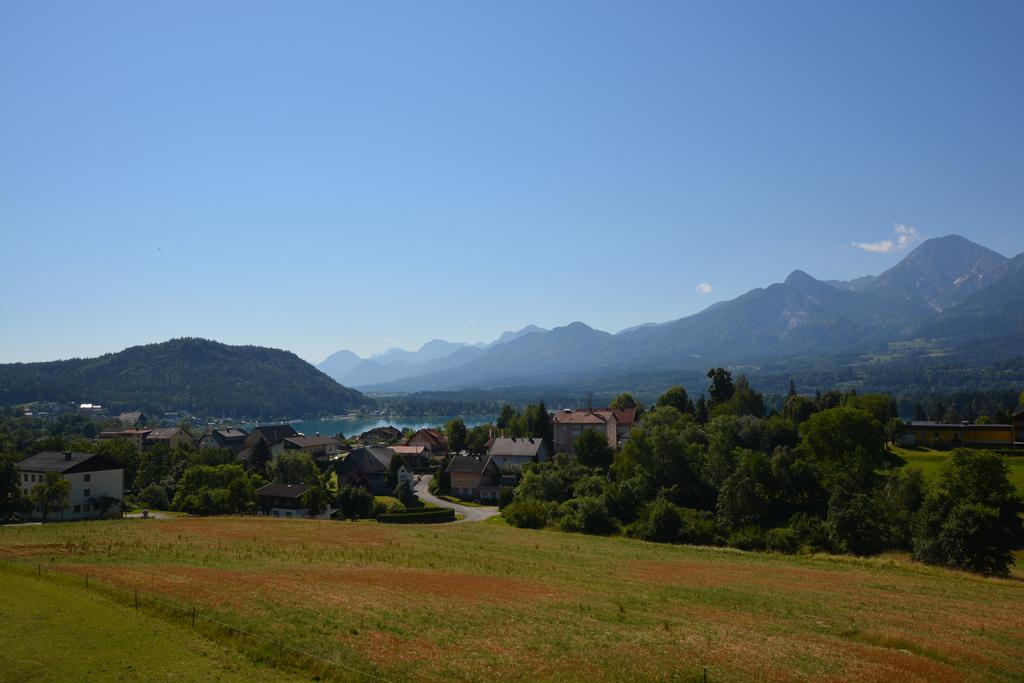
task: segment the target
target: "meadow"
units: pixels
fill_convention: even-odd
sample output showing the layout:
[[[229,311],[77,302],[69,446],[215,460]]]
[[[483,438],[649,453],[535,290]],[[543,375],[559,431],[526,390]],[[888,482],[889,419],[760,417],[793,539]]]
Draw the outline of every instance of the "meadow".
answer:
[[[927,482],[938,477],[942,464],[949,458],[950,450],[939,450],[922,447],[907,448],[890,446],[890,449],[905,461],[907,467],[920,469],[923,473]],[[1002,456],[1003,462],[1008,466],[1008,477],[1020,493],[1024,496],[1024,452],[1020,455]]]
[[[356,670],[394,680],[595,680],[701,680],[706,665],[709,680],[900,680],[907,681],[1021,680],[1024,671],[1024,574],[997,580],[925,566],[895,555],[869,559],[821,556],[783,556],[509,528],[499,518],[483,523],[401,527],[373,523],[223,517],[108,521],[0,528],[0,585],[4,594],[20,591],[17,582],[41,582],[71,593],[64,624],[55,617],[38,624],[22,655],[74,631],[79,608],[116,610],[122,621],[132,618],[131,604],[94,586],[119,586],[191,608],[200,613],[339,662],[351,669],[315,673],[358,681]],[[190,652],[215,645],[192,643],[188,623],[169,615],[153,614]],[[123,657],[114,631],[93,636],[95,650]],[[48,677],[66,678],[63,660],[53,660]],[[308,679],[313,672],[292,661],[294,675]],[[8,596],[3,613],[22,610]],[[31,579],[32,569],[42,570],[43,579]],[[86,573],[95,588],[83,588]],[[74,598],[88,590],[93,599]]]

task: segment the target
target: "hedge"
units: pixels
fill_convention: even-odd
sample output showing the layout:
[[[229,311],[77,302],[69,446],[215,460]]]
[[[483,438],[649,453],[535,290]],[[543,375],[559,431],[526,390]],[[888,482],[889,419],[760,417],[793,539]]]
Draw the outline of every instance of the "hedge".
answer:
[[[425,523],[450,522],[455,520],[455,514],[454,510],[446,508],[433,508],[429,509],[421,509],[396,513],[389,513],[379,514],[376,518],[378,522],[387,523]]]

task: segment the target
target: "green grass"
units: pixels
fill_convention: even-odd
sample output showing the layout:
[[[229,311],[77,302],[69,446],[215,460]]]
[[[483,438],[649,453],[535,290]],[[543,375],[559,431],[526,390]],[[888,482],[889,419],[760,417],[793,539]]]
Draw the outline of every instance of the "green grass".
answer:
[[[136,611],[114,603],[101,593],[9,571],[0,571],[0,640],[3,644],[0,659],[0,681],[176,681],[180,680],[243,681],[296,680],[291,676],[274,669],[259,666],[237,652],[207,640],[198,633],[150,615],[144,610]]]
[[[937,450],[923,447],[915,448],[892,447],[889,449],[906,461],[908,467],[919,469],[923,472],[926,480],[930,481],[938,477],[943,463],[949,459],[950,450]],[[1018,491],[1024,494],[1024,453],[1020,456],[1002,456],[1003,462],[1008,466],[1010,482],[1014,484]]]
[[[452,495],[441,495],[437,498],[453,503],[459,504],[468,507],[485,507],[484,505],[477,501],[461,499]]]
[[[872,559],[823,556],[790,557],[722,549],[651,544],[619,537],[599,537],[512,528],[501,522],[411,526],[258,518],[189,518],[147,521],[125,520],[0,528],[0,559],[75,577],[87,572],[96,583],[138,588],[223,621],[395,680],[622,680],[699,680],[705,664],[713,681],[818,679],[873,680],[1022,680],[1024,672],[1024,573],[1009,579],[992,579],[920,565],[896,554]],[[24,651],[44,653],[54,637],[74,630],[74,618],[42,630],[50,635]],[[90,644],[103,651],[119,634],[98,632]],[[42,666],[55,679],[61,671]]]

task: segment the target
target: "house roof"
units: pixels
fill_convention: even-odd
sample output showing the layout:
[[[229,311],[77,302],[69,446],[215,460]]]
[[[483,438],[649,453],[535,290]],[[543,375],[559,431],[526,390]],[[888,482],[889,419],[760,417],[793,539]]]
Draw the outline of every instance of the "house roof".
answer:
[[[226,441],[244,439],[248,436],[247,432],[241,429],[233,428],[229,428],[225,429],[216,429],[211,432],[215,437]]]
[[[31,471],[71,473],[123,469],[121,465],[112,459],[102,455],[87,453],[75,452],[43,451],[21,460],[17,465],[18,469]]]
[[[119,420],[130,425],[134,425],[142,418],[143,414],[141,411],[132,411],[121,413],[118,417]]]
[[[266,496],[282,498],[299,498],[310,490],[311,486],[306,484],[286,484],[274,482],[266,485],[256,490],[257,496]]]
[[[423,446],[396,445],[389,447],[396,453],[402,455],[419,455],[424,453],[427,449]]]
[[[343,472],[359,471],[365,474],[386,472],[389,468],[394,452],[391,448],[383,447],[362,447],[349,452],[341,463],[340,467]]]
[[[145,437],[153,430],[147,429],[122,429],[120,430],[107,430],[101,431],[97,438],[103,439],[116,438]]]
[[[472,456],[457,456],[452,459],[446,471],[453,474],[453,472],[478,474],[482,473],[488,469],[497,467],[489,458],[485,459]]]
[[[407,445],[414,439],[419,437],[424,439],[431,444],[431,448],[448,449],[448,440],[446,436],[438,430],[430,428],[425,428],[419,430],[405,441]]]
[[[633,425],[636,420],[636,408],[624,409],[587,409],[575,409],[569,412],[564,411],[554,413],[553,422],[557,424],[601,424],[606,423],[613,418],[618,425]]]
[[[1011,415],[1015,418],[1017,417],[1024,416],[1024,403],[1012,411]]]
[[[1004,430],[1011,429],[1013,425],[1007,424],[979,424],[973,423],[965,425],[963,424],[952,424],[940,423],[932,421],[913,421],[909,424],[911,428],[941,430],[961,430],[965,429],[988,430]]]
[[[261,437],[270,445],[274,445],[286,438],[297,436],[298,434],[294,428],[289,424],[281,425],[268,425],[255,427],[249,437]]]
[[[584,410],[574,410],[571,412],[564,412],[555,413],[553,417],[554,424],[605,424],[608,420],[609,411]]]
[[[187,431],[178,427],[174,427],[172,428],[159,428],[151,430],[145,438],[149,440],[168,440],[175,436],[179,431],[188,433]]]
[[[309,448],[321,446],[338,445],[340,442],[334,438],[321,436],[297,436],[284,439],[287,444],[291,444],[298,448]]]
[[[494,439],[493,445],[489,449],[490,456],[514,456],[533,457],[538,455],[543,447],[543,440],[538,438],[513,438],[499,437]]]

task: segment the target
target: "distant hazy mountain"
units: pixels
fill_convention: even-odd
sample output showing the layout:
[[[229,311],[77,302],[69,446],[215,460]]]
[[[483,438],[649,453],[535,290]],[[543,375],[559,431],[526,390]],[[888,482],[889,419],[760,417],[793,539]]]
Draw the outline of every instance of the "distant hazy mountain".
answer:
[[[530,334],[547,332],[542,328],[531,324],[519,330],[505,332],[490,344],[473,344],[436,339],[426,343],[414,352],[394,347],[364,360],[350,351],[340,351],[330,356],[316,367],[345,385],[355,387],[387,383],[402,379],[431,373],[462,365],[480,356],[485,349],[519,339]]]
[[[348,350],[342,350],[332,354],[316,366],[319,370],[334,378],[343,376],[356,367],[363,360],[353,352]]]
[[[309,415],[341,413],[365,401],[359,392],[342,386],[291,352],[254,346],[231,346],[203,339],[183,338],[157,344],[133,347],[96,358],[35,363],[0,364],[0,406],[39,400],[59,402],[82,401],[102,404],[114,411],[136,409],[154,413],[184,409],[200,415],[219,415],[235,417],[295,418]]]
[[[878,276],[868,276],[844,283],[819,281],[802,271],[794,271],[784,282],[751,291],[730,301],[719,302],[696,314],[667,323],[640,325],[613,335],[576,323],[549,331],[529,334],[465,358],[466,362],[379,383],[363,382],[356,386],[372,391],[400,391],[531,384],[565,376],[602,377],[618,372],[689,368],[791,356],[814,356],[885,351],[890,342],[928,334],[955,346],[964,339],[1016,333],[1024,320],[1022,287],[1014,284],[1024,266],[956,235],[925,241],[898,264]],[[973,328],[949,335],[956,325]]]
[[[416,351],[409,351],[399,348],[392,348],[372,356],[368,359],[382,365],[398,362],[404,362],[412,364],[416,364],[449,356],[456,351],[467,346],[476,346],[467,343],[459,342],[451,342],[439,339],[435,339],[424,344]]]
[[[547,332],[547,330],[532,324],[515,331],[507,331],[501,334],[498,339],[486,345],[485,348],[489,348],[496,345],[505,343],[516,340],[529,334]]]

